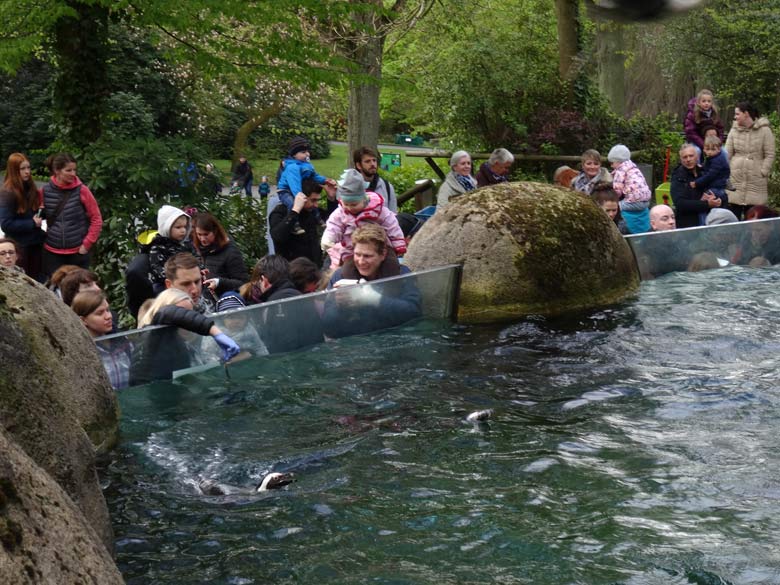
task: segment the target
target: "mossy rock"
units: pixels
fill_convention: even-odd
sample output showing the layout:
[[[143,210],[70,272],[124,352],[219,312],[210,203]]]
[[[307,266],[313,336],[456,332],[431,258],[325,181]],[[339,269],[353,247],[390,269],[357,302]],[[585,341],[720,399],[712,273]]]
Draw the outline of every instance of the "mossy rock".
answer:
[[[61,585],[96,583],[110,585],[120,585],[124,582],[108,551],[81,511],[55,480],[39,466],[0,428],[0,583],[9,584],[55,583]]]
[[[456,263],[464,265],[458,313],[458,320],[465,322],[490,322],[508,320],[534,314],[551,315],[600,307],[619,302],[636,293],[640,280],[634,257],[627,243],[606,214],[588,198],[570,190],[547,184],[520,182],[485,187],[455,198],[428,220],[411,242],[405,260],[412,271]]]
[[[106,505],[95,470],[96,455],[111,449],[118,439],[118,404],[92,340],[83,325],[70,308],[44,287],[25,276],[0,267],[0,358],[4,366],[0,370],[0,425],[19,446],[66,491],[90,523],[108,550],[113,549],[113,535]]]

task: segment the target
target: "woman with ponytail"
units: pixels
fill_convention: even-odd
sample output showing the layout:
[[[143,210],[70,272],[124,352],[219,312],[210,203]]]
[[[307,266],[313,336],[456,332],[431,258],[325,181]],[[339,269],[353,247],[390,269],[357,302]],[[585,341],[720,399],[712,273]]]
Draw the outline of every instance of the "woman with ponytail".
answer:
[[[46,239],[44,245],[44,272],[48,277],[62,265],[70,264],[89,269],[89,251],[98,239],[102,226],[102,216],[96,200],[87,186],[82,183],[76,174],[76,161],[70,154],[61,153],[48,158],[46,164],[51,172],[51,180],[42,188],[42,197],[47,225]]]

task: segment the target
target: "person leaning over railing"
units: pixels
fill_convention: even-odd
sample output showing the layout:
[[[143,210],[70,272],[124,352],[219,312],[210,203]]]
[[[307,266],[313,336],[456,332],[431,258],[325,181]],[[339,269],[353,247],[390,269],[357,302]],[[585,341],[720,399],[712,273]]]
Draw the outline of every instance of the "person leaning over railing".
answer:
[[[130,385],[138,385],[160,379],[170,379],[173,372],[191,367],[193,348],[188,347],[186,340],[190,332],[203,336],[211,335],[222,351],[222,358],[225,363],[240,352],[239,346],[216,326],[213,319],[193,310],[193,303],[189,294],[176,288],[168,288],[152,301],[147,309],[139,311],[139,328],[151,325],[170,325],[174,326],[149,332],[135,348],[130,374]]]
[[[400,264],[396,258],[388,253],[384,229],[375,224],[365,224],[353,232],[354,256],[333,273],[328,285],[328,289],[342,289],[330,294],[325,302],[323,321],[326,335],[330,337],[342,337],[396,326],[421,316],[421,296],[412,278],[385,283],[375,286],[370,283],[386,278],[410,273],[409,268]]]
[[[71,308],[80,319],[93,339],[112,333],[115,328],[114,319],[106,297],[102,291],[89,289],[77,293],[70,304]],[[97,349],[112,386],[115,390],[129,386],[129,379],[132,347],[125,337],[101,342],[97,345]]]

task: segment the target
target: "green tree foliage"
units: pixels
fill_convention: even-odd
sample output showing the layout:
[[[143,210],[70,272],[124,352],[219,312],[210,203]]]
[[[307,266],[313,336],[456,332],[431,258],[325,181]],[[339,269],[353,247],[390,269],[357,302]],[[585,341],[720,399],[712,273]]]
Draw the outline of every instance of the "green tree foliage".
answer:
[[[30,156],[35,169],[39,171],[46,156],[35,153],[44,152],[54,140],[51,87],[49,80],[51,76],[51,67],[42,61],[33,60],[21,67],[15,75],[0,74],[0,161],[4,162],[12,152],[24,152]]]
[[[551,2],[544,0],[484,0],[467,10],[462,3],[455,0],[442,0],[418,26],[403,37],[386,57],[385,78],[388,83],[382,97],[383,112],[421,133],[443,134],[449,144],[477,149],[522,143],[528,133],[529,118],[540,106],[559,99],[558,60],[555,13]]]
[[[697,88],[708,87],[714,91],[722,106],[732,106],[737,100],[748,99],[754,101],[763,112],[780,107],[780,83],[777,72],[777,64],[780,60],[780,0],[764,0],[757,2],[746,0],[712,0],[702,7],[681,18],[669,20],[662,35],[656,37],[669,76],[692,76]]]

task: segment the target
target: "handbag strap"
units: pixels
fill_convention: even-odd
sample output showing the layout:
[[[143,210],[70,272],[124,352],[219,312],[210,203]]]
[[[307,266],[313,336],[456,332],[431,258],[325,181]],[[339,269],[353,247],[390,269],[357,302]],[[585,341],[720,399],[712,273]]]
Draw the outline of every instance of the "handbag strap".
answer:
[[[47,217],[47,222],[48,228],[51,228],[56,222],[62,212],[64,208],[70,198],[76,191],[80,192],[81,184],[75,188],[68,191],[63,195],[58,203],[50,220],[49,221]]]

